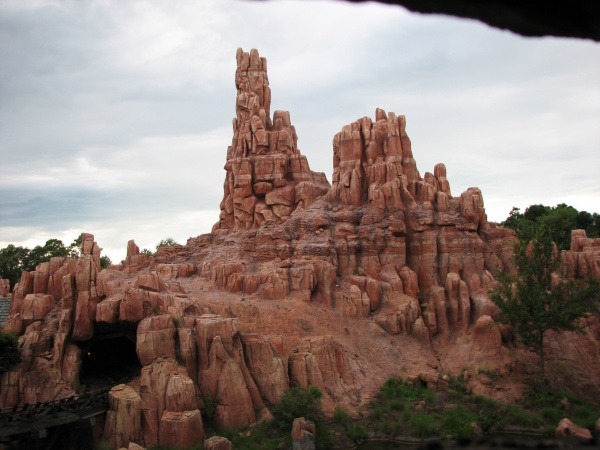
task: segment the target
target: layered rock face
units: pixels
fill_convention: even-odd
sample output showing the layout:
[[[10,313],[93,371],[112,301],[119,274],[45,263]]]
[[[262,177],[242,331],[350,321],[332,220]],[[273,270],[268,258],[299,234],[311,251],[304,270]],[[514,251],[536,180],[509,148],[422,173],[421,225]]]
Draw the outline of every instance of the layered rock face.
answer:
[[[205,439],[203,411],[212,410],[211,419],[218,427],[239,428],[271,417],[269,409],[291,385],[320,387],[326,412],[339,405],[352,410],[367,404],[385,379],[392,375],[421,380],[431,386],[443,386],[447,372],[476,374],[481,368],[507,374],[516,357],[504,346],[506,330],[494,322],[495,307],[488,298],[495,271],[514,271],[511,262],[515,233],[487,221],[481,191],[474,187],[453,198],[443,163],[421,176],[414,160],[404,117],[378,109],[373,120],[365,117],[342,128],[333,141],[334,169],[331,188],[322,174],[314,174],[297,148],[297,138],[287,112],[269,113],[270,97],[265,59],[238,49],[236,79],[237,94],[233,141],[227,152],[226,175],[220,218],[211,233],[189,239],[185,246],[162,247],[153,257],[142,255],[133,240],[128,243],[125,264],[100,271],[100,249],[91,234],[85,234],[79,259],[55,258],[22,275],[12,294],[11,311],[4,330],[21,334],[22,364],[0,381],[0,407],[57,399],[84,392],[82,353],[103,341],[127,334],[135,334],[135,350],[140,369],[133,379],[112,389],[103,435],[115,448],[131,441],[147,446],[193,447]],[[550,338],[548,358],[572,369],[560,376],[588,375],[576,384],[600,395],[600,319],[590,315],[586,335],[562,334]],[[600,241],[575,230],[570,251],[561,254],[568,277],[599,276]],[[505,385],[494,391],[483,386],[480,393],[505,395]],[[298,427],[299,440],[303,440],[311,428]],[[208,445],[215,447],[228,444],[214,439]]]
[[[215,233],[212,244],[228,245],[230,257],[210,251],[201,268],[201,274],[212,279],[219,288],[269,299],[280,299],[291,295],[322,304],[353,317],[371,317],[388,332],[413,334],[426,342],[430,336],[464,330],[482,315],[492,315],[496,310],[486,294],[494,282],[491,271],[511,270],[511,258],[515,237],[511,231],[487,222],[481,191],[472,187],[457,197],[452,196],[444,165],[440,164],[421,178],[414,159],[404,117],[378,109],[373,120],[366,117],[344,127],[334,138],[334,170],[332,188],[318,200],[307,202],[281,225],[271,221],[258,230],[229,236]],[[247,140],[240,139],[240,124],[248,118],[239,112],[240,100],[248,97],[238,90],[238,117],[235,121],[234,145],[228,151],[227,180],[248,179],[246,170],[239,164],[230,164],[232,157],[261,151],[256,136],[250,133]],[[271,96],[265,84],[264,61],[251,51],[251,56],[238,52],[237,86],[245,88],[248,64],[257,70],[253,104]],[[266,151],[259,158],[267,167],[276,166],[282,152]],[[215,230],[225,226],[231,208],[225,202],[221,204],[221,221],[215,226]],[[231,198],[231,182],[225,182],[225,199]],[[257,106],[259,112],[251,119],[256,122],[267,114]],[[191,240],[190,245],[206,246],[206,242]]]
[[[271,120],[270,114],[271,92],[268,81],[266,60],[254,49],[249,54],[238,48],[235,84],[237,89],[236,106],[236,117],[233,121],[234,136],[227,152],[226,173],[220,219],[213,230],[244,230],[257,228],[266,223],[283,223],[297,207],[305,208],[330,188],[324,173],[311,172],[306,157],[301,154],[297,146],[297,136],[288,111],[275,111]]]

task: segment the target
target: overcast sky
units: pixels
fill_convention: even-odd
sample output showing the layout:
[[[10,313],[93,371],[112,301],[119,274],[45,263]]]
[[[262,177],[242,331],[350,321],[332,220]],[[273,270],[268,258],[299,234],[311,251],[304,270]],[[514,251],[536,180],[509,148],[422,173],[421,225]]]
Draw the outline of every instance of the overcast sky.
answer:
[[[93,233],[102,248],[116,263],[124,258],[128,239],[153,250],[159,239],[171,237],[184,244],[187,238],[208,232],[217,220],[223,185],[226,150],[231,141],[235,101],[235,50],[256,48],[267,58],[273,102],[271,110],[288,109],[299,136],[299,146],[314,170],[332,174],[332,136],[345,125],[363,116],[374,117],[375,107],[407,115],[407,129],[421,176],[439,162],[445,162],[454,196],[471,186],[481,187],[489,220],[503,221],[513,206],[570,204],[581,210],[600,213],[600,43],[560,38],[523,38],[470,20],[411,14],[401,8],[375,4],[352,5],[338,2],[194,0],[134,1],[115,0],[87,1],[0,0],[0,248],[10,243],[32,247],[58,237],[68,244],[82,231]]]

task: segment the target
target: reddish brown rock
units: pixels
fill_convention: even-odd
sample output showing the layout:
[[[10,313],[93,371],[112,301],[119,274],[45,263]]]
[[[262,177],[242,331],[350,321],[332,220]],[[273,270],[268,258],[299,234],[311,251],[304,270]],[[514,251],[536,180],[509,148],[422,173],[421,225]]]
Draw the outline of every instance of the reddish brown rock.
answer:
[[[206,369],[200,371],[198,378],[200,383],[202,392],[206,395],[219,399],[219,403],[216,408],[216,415],[215,420],[218,425],[234,428],[239,428],[254,423],[257,419],[253,405],[253,397],[250,392],[253,387],[256,391],[256,386],[246,384],[248,380],[240,364],[227,353],[220,336],[214,336],[208,357],[208,363]]]
[[[135,442],[140,442],[141,434],[141,399],[139,394],[132,388],[123,384],[113,387],[109,393],[109,402],[110,408],[107,414],[104,431],[104,437],[114,449],[126,446],[130,441]]]
[[[160,425],[164,413],[173,408],[194,407],[195,398],[182,399],[191,393],[188,382],[189,378],[184,368],[171,359],[161,358],[142,368],[140,380],[141,416],[142,429],[146,445],[150,446],[159,444]],[[190,410],[177,409],[169,412],[181,412]],[[172,377],[177,380],[171,381]]]
[[[256,334],[244,334],[242,339],[245,361],[251,374],[257,385],[262,397],[268,402],[272,404],[277,404],[281,396],[289,386],[289,382],[287,372],[287,367],[277,353],[269,340]]]
[[[204,441],[204,450],[231,450],[233,449],[231,441],[223,437],[218,436],[214,436]]]
[[[175,359],[175,338],[176,330],[175,325],[170,315],[161,315],[146,318],[141,321],[138,326],[136,344],[136,349],[139,360],[143,366],[151,364],[156,359],[160,357]]]
[[[314,423],[302,417],[294,419],[291,435],[293,443],[293,450],[314,450],[315,446],[316,432]]]
[[[128,242],[125,264],[100,271],[100,250],[92,235],[84,234],[80,258],[55,258],[22,275],[12,294],[11,310],[5,330],[21,333],[22,364],[0,381],[0,407],[51,400],[75,394],[80,390],[81,349],[137,327],[136,346],[142,368],[140,378],[130,382],[140,399],[140,441],[147,445],[190,446],[205,439],[199,410],[208,402],[218,400],[215,423],[230,428],[244,427],[271,416],[268,409],[290,385],[317,386],[323,391],[323,408],[328,414],[340,405],[354,412],[369,403],[385,379],[393,375],[424,382],[437,389],[448,388],[444,372],[472,374],[469,389],[513,401],[519,397],[531,356],[514,341],[510,352],[501,344],[511,342],[509,329],[497,326],[491,318],[498,311],[488,294],[497,283],[492,274],[502,271],[514,275],[513,254],[515,233],[487,221],[481,190],[472,187],[453,198],[445,165],[439,164],[421,177],[414,159],[404,117],[377,108],[374,118],[365,117],[343,127],[334,139],[332,188],[322,174],[313,173],[298,149],[296,132],[286,111],[271,112],[266,62],[256,51],[237,53],[235,133],[225,163],[226,178],[220,218],[212,233],[189,239],[185,245],[163,247],[150,257],[142,254],[133,241]],[[547,333],[547,377],[555,385],[596,397],[600,394],[600,321],[596,313],[583,317],[584,333]],[[598,277],[598,242],[577,231],[572,236],[572,249],[561,254],[566,278]],[[110,434],[115,439],[117,427],[125,427],[129,412],[116,408],[110,418]],[[493,370],[503,375],[492,384],[479,370]]]
[[[34,294],[27,294],[23,300],[21,319],[24,326],[27,326],[33,322],[38,320],[42,320],[52,309],[55,305],[54,297],[52,295],[40,293]]]
[[[261,58],[255,48],[248,53],[238,49],[235,82],[237,90],[236,117],[233,121],[233,139],[227,153],[226,176],[219,224],[215,225],[214,230],[245,230],[259,227],[268,223],[280,223],[286,220],[297,207],[306,208],[318,197],[326,193],[329,186],[324,174],[310,171],[306,157],[302,156],[297,146],[297,136],[288,111],[275,111],[272,120],[270,114],[271,93],[268,80],[266,58]]]
[[[593,438],[591,432],[587,429],[581,427],[577,425],[567,418],[563,418],[559,423],[555,431],[555,437],[560,438],[567,438],[582,442],[590,442]]]
[[[585,230],[573,230],[571,240],[571,249],[568,251],[561,251],[561,257],[563,270],[569,278],[582,278],[591,277],[596,278],[600,277],[600,238],[587,238]]]
[[[475,359],[485,357],[492,357],[497,355],[500,350],[502,342],[502,336],[499,328],[490,316],[481,316],[474,325],[472,337],[473,341],[472,358]]]
[[[140,253],[139,247],[135,244],[134,240],[129,240],[127,246],[127,251],[125,261],[125,270],[130,273],[135,273],[143,269],[149,265],[152,257]]]
[[[200,412],[198,409],[190,411],[176,412],[168,411],[163,414],[160,421],[159,432],[159,442],[161,446],[174,447],[180,449],[186,449],[192,447],[196,447],[198,443],[203,442],[205,437]]]

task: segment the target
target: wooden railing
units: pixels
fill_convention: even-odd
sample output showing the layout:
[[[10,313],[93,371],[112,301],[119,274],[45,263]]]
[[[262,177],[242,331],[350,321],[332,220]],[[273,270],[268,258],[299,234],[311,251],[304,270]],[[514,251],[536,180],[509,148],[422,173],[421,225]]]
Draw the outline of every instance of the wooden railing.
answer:
[[[47,428],[81,420],[100,414],[108,410],[108,393],[112,386],[83,394],[57,400],[32,404],[26,404],[0,410],[0,437],[9,436]]]

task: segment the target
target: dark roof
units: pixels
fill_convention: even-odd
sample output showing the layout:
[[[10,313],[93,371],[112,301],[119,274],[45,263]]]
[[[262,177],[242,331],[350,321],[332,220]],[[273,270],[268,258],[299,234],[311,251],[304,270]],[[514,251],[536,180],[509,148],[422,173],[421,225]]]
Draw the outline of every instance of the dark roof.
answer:
[[[11,298],[9,297],[0,297],[0,326],[1,328],[4,324],[4,323],[8,317],[10,310],[11,302]]]

